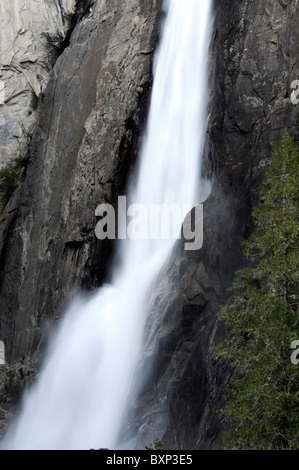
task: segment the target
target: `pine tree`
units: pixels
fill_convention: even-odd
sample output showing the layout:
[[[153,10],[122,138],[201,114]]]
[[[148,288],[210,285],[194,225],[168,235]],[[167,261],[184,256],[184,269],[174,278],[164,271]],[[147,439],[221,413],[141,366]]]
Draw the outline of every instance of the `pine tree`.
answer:
[[[243,244],[245,254],[250,266],[238,272],[234,284],[234,294],[219,315],[226,327],[227,337],[216,347],[216,356],[224,358],[232,369],[224,415],[228,428],[223,437],[225,449],[299,449],[299,365],[294,365],[291,361],[291,343],[299,338],[298,283],[299,256],[298,251],[298,209],[299,153],[291,137],[285,131],[280,142],[275,146],[271,163],[266,170],[264,179],[259,192],[259,201],[252,211],[254,226],[252,234]]]

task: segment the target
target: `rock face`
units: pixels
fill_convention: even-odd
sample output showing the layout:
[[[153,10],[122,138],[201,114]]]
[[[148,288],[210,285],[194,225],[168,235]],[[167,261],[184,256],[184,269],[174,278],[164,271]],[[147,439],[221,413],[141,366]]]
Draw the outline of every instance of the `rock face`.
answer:
[[[122,2],[115,0],[101,0],[93,3],[86,1],[77,2],[81,9],[67,47],[58,59],[47,87],[38,124],[31,144],[30,159],[25,178],[4,211],[0,226],[0,338],[6,345],[6,360],[12,364],[22,357],[34,362],[38,361],[48,326],[62,313],[66,299],[74,287],[90,289],[98,286],[109,276],[108,263],[113,246],[95,239],[95,208],[103,202],[114,202],[119,194],[123,194],[137,154],[140,134],[144,124],[150,94],[152,57],[158,36],[161,0],[133,0]],[[285,127],[291,128],[290,84],[298,74],[291,46],[298,27],[298,1],[215,0],[215,28],[211,52],[211,110],[206,151],[206,166],[214,181],[212,193],[204,207],[204,246],[200,252],[185,252],[181,241],[177,243],[152,295],[144,352],[139,365],[145,370],[144,379],[124,427],[127,436],[137,436],[137,447],[143,448],[159,436],[169,449],[211,448],[219,438],[221,419],[214,412],[221,402],[221,387],[228,373],[224,366],[213,362],[212,343],[223,333],[216,314],[229,295],[235,272],[243,263],[239,239],[251,230],[250,209],[271,152],[271,147]]]
[[[292,133],[290,92],[292,80],[298,79],[299,65],[295,63],[293,41],[298,31],[299,5],[297,1],[287,2],[268,0],[261,2],[254,0],[225,0],[215,3],[215,30],[211,53],[212,76],[211,112],[206,157],[207,166],[214,179],[212,193],[204,205],[204,245],[199,252],[183,251],[183,240],[175,245],[172,255],[153,292],[148,323],[145,331],[144,352],[139,367],[143,372],[143,383],[139,385],[139,394],[124,426],[124,435],[132,439],[141,450],[158,436],[168,449],[209,449],[218,443],[222,427],[220,410],[222,386],[229,375],[225,366],[213,361],[213,345],[223,334],[223,329],[217,320],[217,313],[229,296],[235,272],[244,265],[239,237],[246,237],[251,229],[250,209],[257,196],[257,189],[263,175],[263,171],[271,155],[272,144],[279,139],[282,131],[286,128]]]
[[[59,41],[65,35],[70,17],[74,9],[75,0],[45,0],[41,1],[31,0],[15,0],[9,1],[1,0],[0,35],[0,106],[1,113],[0,122],[0,166],[21,154],[27,153],[30,140],[36,124],[39,105],[46,87],[56,53],[55,48],[59,47]]]
[[[106,266],[112,246],[99,242],[95,236],[95,208],[103,202],[111,202],[125,191],[126,182],[138,150],[139,136],[145,120],[151,84],[151,67],[154,49],[159,33],[159,19],[161,12],[161,1],[133,0],[129,2],[78,0],[75,17],[76,27],[72,20],[73,34],[66,39],[65,49],[55,64],[40,112],[40,118],[30,148],[30,158],[26,174],[2,215],[0,227],[0,338],[5,344],[7,362],[17,374],[20,366],[27,371],[39,361],[49,329],[65,308],[64,301],[76,287],[89,289],[100,286],[107,271]],[[0,385],[0,412],[5,415],[4,424],[10,419],[12,411],[2,381]]]
[[[107,0],[94,3],[92,13],[89,8],[71,35],[70,44],[56,62],[45,96],[38,125],[30,148],[30,159],[24,183],[7,206],[2,218],[1,255],[0,261],[1,269],[1,306],[0,323],[1,339],[5,342],[7,361],[39,354],[39,345],[43,338],[47,324],[56,318],[64,307],[63,300],[76,287],[91,288],[99,285],[103,276],[107,253],[111,247],[99,243],[95,236],[95,208],[103,202],[112,202],[125,187],[128,174],[136,156],[140,129],[146,114],[151,78],[151,63],[154,49],[157,39],[161,2],[137,0],[123,2]],[[81,5],[91,5],[89,1]]]
[[[1,340],[0,343],[0,365],[4,365],[5,363],[5,346],[3,342]]]

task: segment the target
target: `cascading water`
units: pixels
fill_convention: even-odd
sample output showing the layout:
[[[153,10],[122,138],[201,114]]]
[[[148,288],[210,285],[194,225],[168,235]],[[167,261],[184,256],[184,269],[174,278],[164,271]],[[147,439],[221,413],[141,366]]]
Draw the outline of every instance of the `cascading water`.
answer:
[[[139,353],[142,333],[146,318],[146,302],[149,289],[171,250],[174,240],[151,240],[149,236],[136,240],[122,241],[111,285],[103,287],[91,299],[77,298],[71,305],[50,345],[45,362],[36,384],[25,396],[19,417],[5,438],[2,449],[86,449],[104,447],[115,448],[116,440]],[[151,204],[165,204],[194,205],[204,198],[200,195],[201,179],[201,158],[207,125],[208,75],[208,55],[211,27],[211,14],[212,0],[166,0],[165,5],[166,15],[161,42],[156,56],[154,80],[149,118],[135,183],[130,196],[130,204],[136,203],[149,210]],[[185,218],[182,212],[180,223]]]

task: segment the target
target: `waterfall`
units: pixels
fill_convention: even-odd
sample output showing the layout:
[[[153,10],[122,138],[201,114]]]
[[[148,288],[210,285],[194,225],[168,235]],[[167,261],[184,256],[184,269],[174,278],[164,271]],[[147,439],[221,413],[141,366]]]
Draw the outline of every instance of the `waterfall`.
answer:
[[[42,368],[36,383],[24,397],[20,414],[4,440],[3,449],[68,449],[115,448],[116,440],[141,346],[141,339],[147,312],[146,303],[149,289],[170,252],[174,239],[151,239],[150,235],[119,241],[119,252],[115,264],[111,284],[103,287],[89,299],[78,297],[72,302],[51,342]],[[153,204],[176,204],[183,208],[179,223],[183,222],[188,206],[192,207],[203,199],[208,188],[201,178],[201,160],[207,126],[208,78],[208,56],[211,28],[212,0],[168,0],[164,2],[165,16],[160,44],[155,57],[154,70],[154,81],[148,121],[135,178],[130,192],[129,201],[132,212],[135,204],[142,205],[147,214]]]

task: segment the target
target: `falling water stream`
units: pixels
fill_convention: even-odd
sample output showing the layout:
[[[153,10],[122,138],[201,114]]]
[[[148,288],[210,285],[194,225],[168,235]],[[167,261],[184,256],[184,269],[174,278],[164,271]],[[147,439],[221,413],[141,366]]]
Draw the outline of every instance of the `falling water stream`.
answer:
[[[36,384],[25,394],[19,416],[3,441],[2,449],[68,449],[115,448],[116,440],[141,346],[141,339],[146,317],[146,303],[149,289],[171,250],[173,239],[153,240],[146,236],[139,239],[122,241],[119,246],[118,261],[115,265],[111,283],[89,298],[78,297],[72,302],[52,340]],[[208,56],[211,28],[212,0],[168,0],[164,2],[165,16],[160,44],[155,57],[154,80],[149,117],[134,183],[130,193],[130,204],[136,203],[148,209],[151,204],[175,204],[192,206],[200,202],[208,188],[201,178],[201,160],[207,124],[208,78]],[[186,214],[182,213],[181,222]]]

